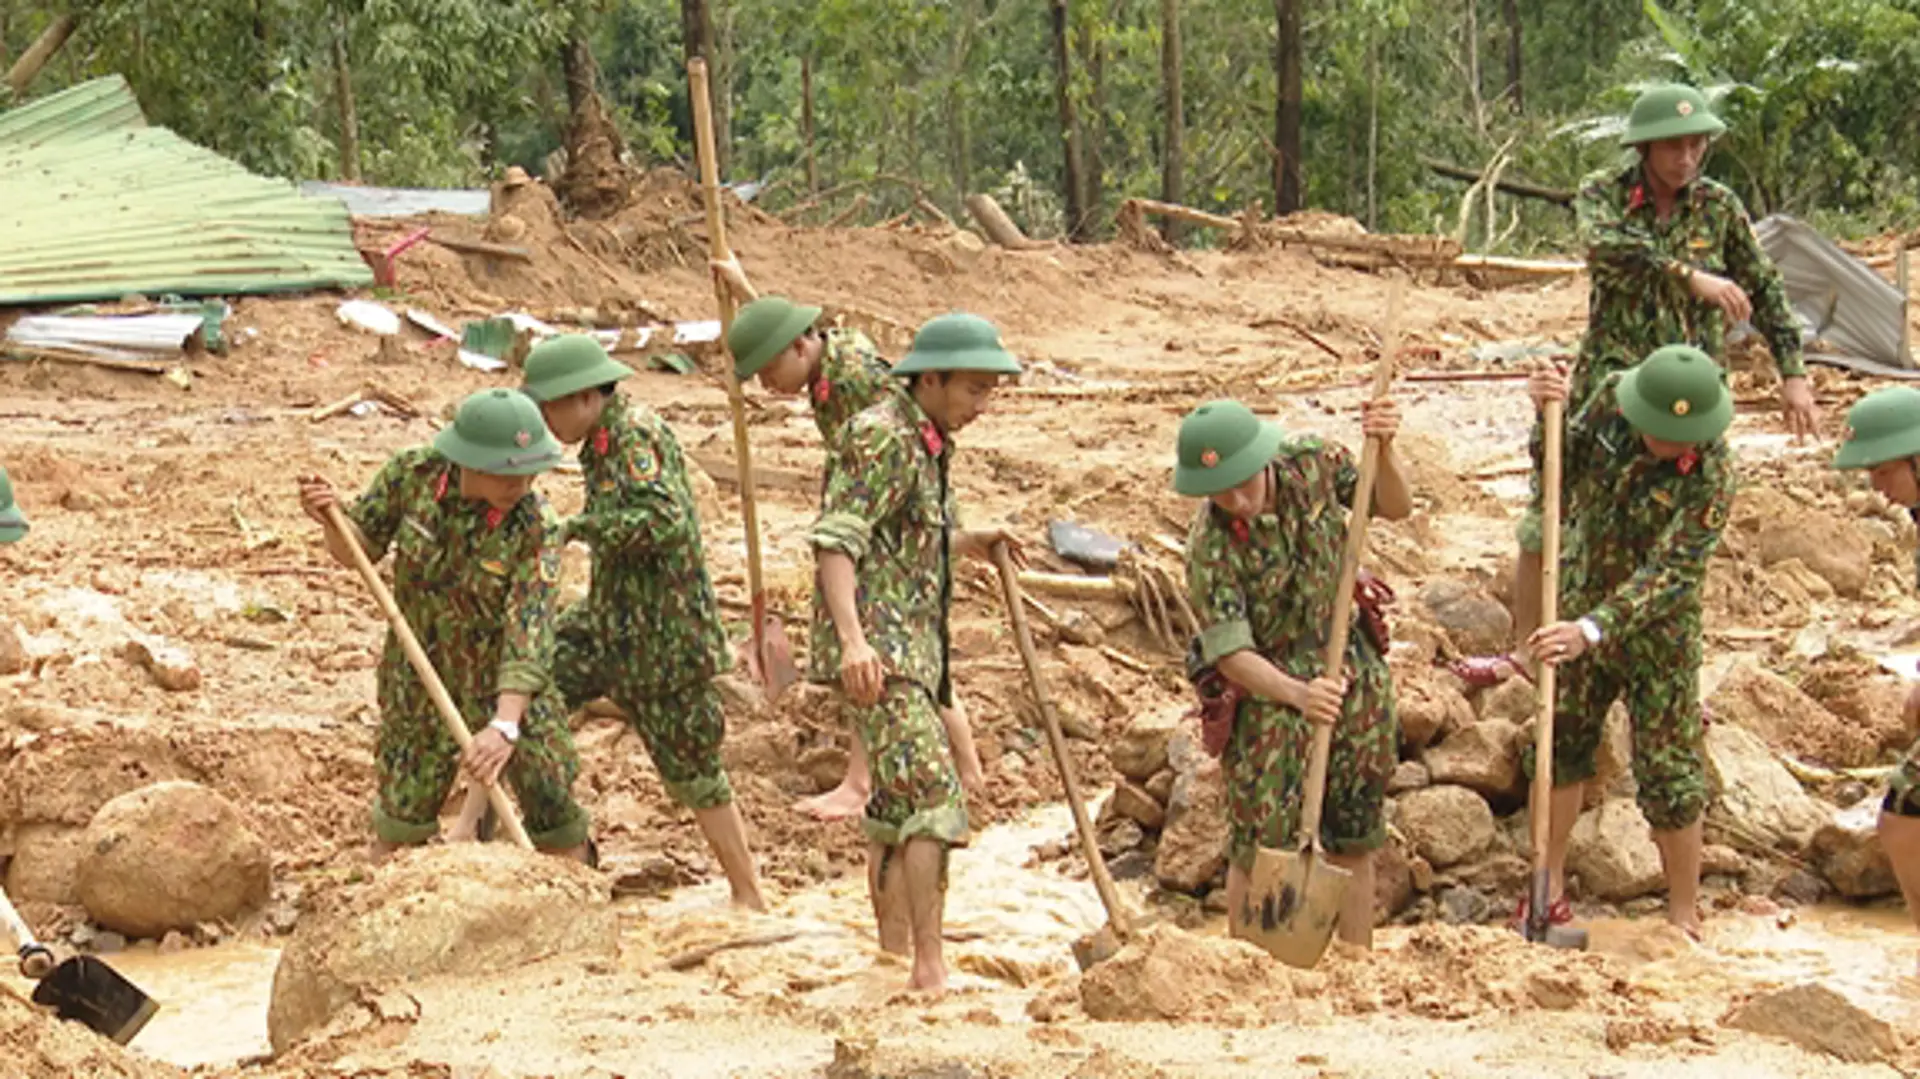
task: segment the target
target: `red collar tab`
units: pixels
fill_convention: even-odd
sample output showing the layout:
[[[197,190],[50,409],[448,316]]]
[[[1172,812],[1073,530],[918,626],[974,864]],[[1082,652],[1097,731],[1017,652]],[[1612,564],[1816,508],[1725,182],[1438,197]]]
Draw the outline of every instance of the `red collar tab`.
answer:
[[[1695,451],[1689,450],[1676,459],[1675,465],[1681,476],[1690,475],[1699,462],[1699,454]]]
[[[921,438],[929,453],[936,457],[941,455],[945,447],[944,438],[935,424],[930,420],[924,420],[920,426]]]
[[[591,437],[591,444],[596,454],[604,457],[610,452],[611,438],[609,428],[602,426],[595,429]]]
[[[1645,205],[1647,200],[1645,184],[1636,184],[1630,191],[1626,212],[1632,213]]]
[[[486,511],[486,521],[489,529],[497,529],[507,515],[508,511],[489,506]]]
[[[1250,542],[1250,527],[1247,521],[1236,516],[1230,519],[1229,526],[1231,533],[1237,542],[1245,544]]]
[[[826,377],[822,376],[813,383],[811,396],[816,405],[825,405],[830,398],[831,388],[830,382]]]
[[[436,482],[434,490],[434,498],[436,502],[444,500],[449,489],[451,474],[451,469],[442,471]]]

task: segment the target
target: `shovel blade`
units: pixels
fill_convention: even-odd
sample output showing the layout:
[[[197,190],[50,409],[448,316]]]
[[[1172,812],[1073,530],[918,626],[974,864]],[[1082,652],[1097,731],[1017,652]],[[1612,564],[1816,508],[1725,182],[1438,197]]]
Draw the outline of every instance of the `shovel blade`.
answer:
[[[1315,966],[1330,943],[1352,875],[1314,850],[1287,852],[1262,848],[1257,852],[1245,899],[1240,908],[1229,913],[1232,935],[1253,943],[1288,965],[1305,969]]]
[[[129,1043],[158,1010],[158,1004],[112,968],[94,957],[83,955],[64,960],[36,986],[31,998],[35,1003],[52,1007],[60,1018],[78,1022],[122,1045]]]

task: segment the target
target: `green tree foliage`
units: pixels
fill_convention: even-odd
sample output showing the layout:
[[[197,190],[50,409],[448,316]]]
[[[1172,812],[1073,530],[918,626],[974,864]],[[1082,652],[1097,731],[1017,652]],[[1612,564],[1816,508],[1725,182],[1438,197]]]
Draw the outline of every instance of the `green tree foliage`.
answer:
[[[1503,195],[1462,215],[1466,184],[1431,172],[1429,158],[1477,170],[1500,158],[1505,177],[1565,189],[1593,169],[1621,160],[1616,123],[1640,85],[1675,78],[1708,88],[1732,125],[1709,164],[1760,212],[1789,211],[1841,231],[1895,226],[1920,209],[1920,115],[1907,100],[1920,75],[1920,0],[1306,0],[1303,168],[1308,204],[1392,231],[1463,233],[1471,246],[1521,252],[1564,244],[1572,221],[1560,206]],[[559,58],[569,36],[583,33],[599,62],[601,91],[640,164],[689,160],[690,130],[679,0],[15,0],[0,11],[0,55],[18,57],[57,14],[79,14],[79,31],[28,91],[31,97],[108,71],[126,74],[153,119],[268,174],[331,178],[341,170],[340,54],[348,61],[364,179],[382,184],[471,185],[513,163],[538,171],[563,141],[568,104]],[[865,198],[859,219],[875,221],[926,200],[959,217],[966,193],[993,192],[1032,233],[1062,234],[1064,139],[1055,91],[1049,0],[708,0],[715,26],[717,83],[731,102],[732,177],[768,181],[766,204],[822,222]],[[1275,20],[1273,0],[1182,0],[1185,198],[1197,207],[1229,213],[1272,200]],[[1105,234],[1121,199],[1158,193],[1164,150],[1160,0],[1069,0],[1071,91],[1095,235]],[[1523,93],[1518,103],[1505,90],[1516,59]],[[810,142],[802,104],[810,80],[813,122]]]

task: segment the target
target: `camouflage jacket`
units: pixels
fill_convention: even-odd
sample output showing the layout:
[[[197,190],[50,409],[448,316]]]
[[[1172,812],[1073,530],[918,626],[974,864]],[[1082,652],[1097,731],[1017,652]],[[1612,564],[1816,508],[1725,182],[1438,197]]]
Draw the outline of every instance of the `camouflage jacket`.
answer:
[[[713,676],[726,663],[726,638],[705,560],[697,510],[681,448],[667,423],[652,410],[613,396],[579,452],[586,489],[585,508],[564,525],[564,537],[588,542],[593,551],[591,587],[587,599],[590,621],[605,638],[631,648],[641,686],[677,690]]]
[[[863,411],[848,423],[840,441],[829,446],[827,483],[821,513],[808,538],[816,550],[842,552],[853,559],[856,569],[858,618],[868,641],[884,662],[888,676],[906,678],[927,689],[942,705],[951,701],[948,673],[948,613],[951,596],[950,539],[959,522],[957,503],[948,481],[952,445],[910,396],[902,394]],[[837,683],[840,673],[841,646],[816,577],[810,644],[810,677],[816,682]]]
[[[1736,488],[1732,455],[1724,440],[1717,440],[1676,461],[1661,460],[1648,453],[1641,437],[1618,411],[1615,375],[1567,423],[1563,477],[1562,618],[1592,617],[1609,641],[1644,631],[1661,631],[1683,617],[1698,618],[1707,563],[1719,543]]]
[[[832,447],[852,417],[885,400],[908,396],[904,380],[893,376],[889,366],[866,335],[850,328],[827,331],[824,339],[820,371],[808,390],[815,422],[826,445]]]
[[[551,543],[558,523],[542,497],[530,493],[507,512],[459,496],[458,468],[431,447],[403,450],[388,461],[346,513],[366,537],[369,557],[377,562],[390,550],[394,552],[393,589],[395,600],[456,704],[468,715],[488,711],[486,702],[502,691],[537,694],[549,685],[553,643],[552,619],[558,576],[558,548]],[[389,632],[378,673],[383,699],[410,698],[425,691],[394,636]]]
[[[1787,301],[1783,279],[1754,234],[1748,215],[1736,193],[1705,177],[1683,190],[1670,217],[1661,223],[1637,162],[1625,171],[1596,173],[1585,181],[1575,202],[1580,236],[1586,248],[1590,278],[1589,327],[1582,344],[1581,366],[1592,373],[1582,383],[1589,394],[1607,374],[1632,366],[1663,345],[1688,343],[1722,359],[1727,326],[1721,309],[1693,298],[1679,271],[1687,266],[1731,279],[1748,293],[1753,307],[1752,323],[1768,343],[1783,378],[1805,374],[1799,321]],[[1575,397],[1569,408],[1578,408],[1585,394]]]
[[[1239,650],[1255,649],[1293,677],[1310,679],[1320,673],[1340,570],[1348,513],[1359,479],[1353,455],[1342,447],[1308,436],[1284,443],[1269,467],[1274,477],[1274,508],[1248,521],[1234,517],[1206,501],[1195,515],[1188,535],[1186,565],[1190,599],[1201,626],[1201,659],[1207,665]],[[1353,662],[1361,633],[1352,632],[1348,662]]]

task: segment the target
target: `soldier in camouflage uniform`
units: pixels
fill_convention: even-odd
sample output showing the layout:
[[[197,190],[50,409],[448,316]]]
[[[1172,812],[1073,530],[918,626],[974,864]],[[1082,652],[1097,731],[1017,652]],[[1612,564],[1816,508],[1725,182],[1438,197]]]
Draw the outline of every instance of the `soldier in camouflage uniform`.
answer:
[[[1783,280],[1755,236],[1745,208],[1733,191],[1699,173],[1711,138],[1726,130],[1699,91],[1682,85],[1650,88],[1635,102],[1622,143],[1637,150],[1637,160],[1624,170],[1608,170],[1587,178],[1575,204],[1590,275],[1589,320],[1570,391],[1568,416],[1573,416],[1605,381],[1663,345],[1685,343],[1722,358],[1727,328],[1749,319],[1768,344],[1782,379],[1781,398],[1789,428],[1798,436],[1814,432],[1819,413],[1805,371],[1799,322],[1787,300]],[[1528,507],[1520,523],[1514,595],[1516,640],[1523,639],[1538,624],[1541,565],[1539,461],[1536,456]],[[1522,672],[1525,659],[1517,654],[1467,659],[1454,671],[1474,687],[1490,686]]]
[[[382,716],[375,749],[378,790],[373,810],[376,854],[432,839],[457,769],[482,786],[503,774],[518,798],[528,834],[539,848],[585,860],[589,820],[570,792],[579,762],[551,676],[552,612],[558,576],[558,551],[550,542],[557,524],[544,500],[532,491],[532,476],[558,464],[561,452],[531,399],[500,388],[469,396],[431,445],[404,450],[389,460],[345,514],[371,560],[394,551],[394,598],[474,736],[463,758],[394,635],[388,633],[376,677]],[[302,506],[322,524],[337,497],[327,480],[310,475],[300,480]],[[327,529],[328,549],[341,564],[353,564],[344,538]]]
[[[1383,809],[1387,782],[1398,761],[1399,735],[1390,674],[1380,647],[1354,623],[1342,672],[1321,671],[1334,602],[1353,603],[1351,596],[1337,596],[1348,514],[1360,478],[1350,452],[1312,437],[1287,440],[1278,425],[1260,420],[1242,403],[1223,399],[1200,406],[1181,423],[1174,483],[1180,495],[1207,499],[1194,516],[1186,545],[1190,600],[1200,622],[1199,659],[1245,691],[1223,753],[1229,822],[1227,906],[1240,909],[1258,848],[1291,849],[1296,840],[1314,724],[1334,724],[1321,832],[1331,860],[1355,873],[1338,922],[1342,938],[1365,947],[1372,941],[1374,883],[1372,854],[1385,840]],[[1396,520],[1411,514],[1412,499],[1391,442],[1400,420],[1391,399],[1366,403],[1362,431],[1385,441],[1373,498],[1378,515]]]
[[[579,455],[586,488],[585,510],[562,525],[559,539],[584,541],[594,552],[588,597],[560,613],[556,630],[555,680],[570,709],[605,694],[623,710],[646,746],[670,796],[691,810],[727,876],[735,905],[765,909],[744,827],[720,756],[726,721],[714,678],[726,661],[726,638],[704,557],[697,510],[679,443],[658,414],[615,393],[616,384],[634,373],[587,335],[565,335],[540,343],[526,360],[524,393],[536,400],[553,434],[564,444],[583,443]]]
[[[0,467],[0,544],[10,544],[21,540],[30,529],[28,519],[15,503],[11,481],[4,469]]]
[[[1563,665],[1555,708],[1552,799],[1548,859],[1556,898],[1550,918],[1562,923],[1571,917],[1563,892],[1567,842],[1594,774],[1607,711],[1623,696],[1631,722],[1636,797],[1661,854],[1668,888],[1668,919],[1697,938],[1700,928],[1697,903],[1702,845],[1702,815],[1708,799],[1697,676],[1702,656],[1701,591],[1709,559],[1720,541],[1736,485],[1732,455],[1722,437],[1733,417],[1733,406],[1723,370],[1704,351],[1677,344],[1656,350],[1641,365],[1607,379],[1567,423],[1563,495],[1566,513],[1560,608],[1577,616],[1536,630],[1527,645],[1540,662]],[[1529,381],[1536,405],[1568,395],[1568,381],[1558,369],[1542,366]]]
[[[952,554],[987,558],[998,542],[1018,548],[1002,530],[962,531],[949,475],[953,435],[980,415],[1000,378],[1021,372],[991,324],[972,315],[951,314],[927,322],[895,373],[911,377],[908,395],[887,400],[857,415],[831,450],[822,512],[809,537],[817,557],[817,591],[810,652],[810,678],[842,686],[849,720],[865,747],[874,777],[863,823],[870,842],[869,884],[883,950],[912,956],[911,989],[939,993],[947,984],[941,937],[947,850],[969,837],[967,806],[953,756],[971,748],[952,744],[938,710],[952,701],[948,633]]]
[[[1903,385],[1879,390],[1857,401],[1847,417],[1847,437],[1833,461],[1837,469],[1867,469],[1873,487],[1895,504],[1906,507],[1920,524],[1920,391]],[[1920,928],[1920,741],[1914,742],[1893,773],[1878,824],[1880,840],[1890,860],[1916,926]],[[1909,731],[1920,733],[1920,688],[1919,684],[1909,694],[1904,711]]]
[[[764,388],[781,395],[805,394],[825,447],[834,447],[850,419],[879,402],[906,397],[906,389],[866,335],[854,329],[816,329],[819,307],[795,304],[779,295],[756,298],[740,310],[729,331],[728,346],[735,359],[736,376],[744,383],[757,377]],[[854,739],[847,774],[833,791],[800,801],[794,808],[819,820],[844,819],[861,813],[872,787],[869,765],[859,738]],[[943,726],[956,746],[963,745],[968,723],[957,696],[952,706],[941,708]],[[964,787],[977,791],[984,781],[976,754],[965,751],[957,761]],[[742,273],[734,288],[751,295]]]

